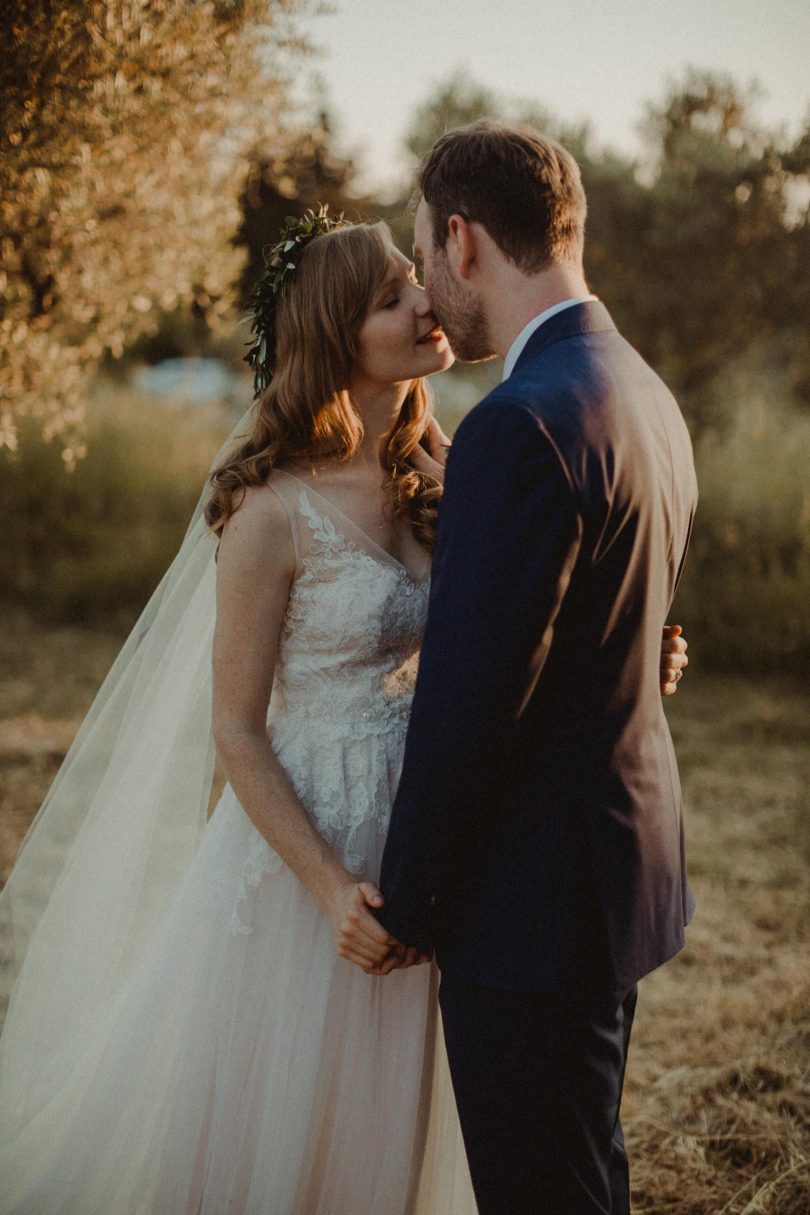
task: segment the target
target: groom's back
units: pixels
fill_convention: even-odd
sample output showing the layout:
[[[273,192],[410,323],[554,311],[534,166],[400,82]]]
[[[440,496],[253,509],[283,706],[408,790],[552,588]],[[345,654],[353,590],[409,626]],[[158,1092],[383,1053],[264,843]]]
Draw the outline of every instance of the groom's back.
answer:
[[[555,636],[537,692],[537,708],[548,707],[551,699],[575,702],[600,714],[601,732],[611,737],[612,713],[621,705],[626,712],[663,721],[658,677],[662,627],[671,604],[683,560],[697,497],[690,440],[676,401],[657,375],[614,329],[559,340],[534,354],[530,347],[514,375],[501,389],[507,409],[511,400],[530,410],[557,451],[579,503],[583,522],[582,547],[556,624]],[[583,681],[574,689],[572,677],[581,669]]]
[[[681,801],[676,765],[658,688],[661,635],[683,561],[697,498],[690,442],[678,405],[658,377],[617,333],[601,304],[584,304],[553,317],[532,336],[513,373],[464,422],[458,436],[484,425],[492,410],[528,412],[559,461],[577,509],[582,536],[552,631],[535,641],[545,660],[517,719],[491,795],[498,800],[478,885],[470,889],[438,960],[445,967],[496,986],[550,987],[604,962],[616,986],[625,987],[680,949],[692,905],[684,867]],[[498,450],[492,458],[508,477],[510,451]],[[550,520],[538,517],[527,522],[540,536]],[[526,509],[532,509],[532,488],[527,485]],[[511,604],[501,606],[506,629]]]

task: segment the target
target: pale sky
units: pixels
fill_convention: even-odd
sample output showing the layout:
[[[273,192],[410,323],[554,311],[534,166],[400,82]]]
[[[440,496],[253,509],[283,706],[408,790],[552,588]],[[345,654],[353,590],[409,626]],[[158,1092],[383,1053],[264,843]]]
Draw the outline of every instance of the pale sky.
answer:
[[[810,109],[810,0],[575,0],[491,0],[332,0],[335,14],[309,19],[305,28],[324,52],[312,65],[324,82],[342,146],[358,153],[366,188],[386,187],[402,172],[402,138],[412,112],[435,84],[462,67],[483,84],[507,96],[534,100],[567,122],[589,119],[599,143],[633,155],[640,148],[636,129],[646,101],[661,99],[667,80],[691,66],[728,72],[742,85],[757,79],[765,92],[758,112],[766,123],[782,123],[793,134]]]

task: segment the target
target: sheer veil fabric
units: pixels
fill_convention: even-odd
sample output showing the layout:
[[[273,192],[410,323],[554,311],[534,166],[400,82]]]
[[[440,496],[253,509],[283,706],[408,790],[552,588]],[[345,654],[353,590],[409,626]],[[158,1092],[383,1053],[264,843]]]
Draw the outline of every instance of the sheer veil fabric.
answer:
[[[123,647],[24,841],[16,866],[0,898],[4,986],[11,996],[0,1046],[0,1170],[14,1180],[0,1185],[0,1215],[221,1215],[222,1210],[258,1215],[352,1215],[354,1194],[388,1215],[473,1215],[475,1210],[441,1034],[435,964],[373,980],[335,955],[328,921],[258,833],[227,786],[209,823],[207,817],[213,774],[211,647],[215,617],[215,542],[203,519],[205,487],[178,554]],[[289,699],[291,716],[276,715],[274,743],[305,804],[323,802],[323,821],[348,867],[376,875],[407,717],[395,708],[346,736],[345,723],[365,718],[370,689],[351,681],[332,706],[319,694],[314,718],[306,707],[307,645],[275,699]],[[342,538],[340,520],[288,484],[286,500],[298,499],[327,580],[342,577],[347,621],[356,618],[363,579],[407,636],[414,632],[416,588],[404,594],[405,571],[383,566],[363,547],[362,533]],[[311,563],[301,581],[302,628],[332,621],[333,607]],[[216,457],[240,442],[250,425],[247,413]],[[345,821],[327,821],[335,804],[345,805]],[[305,718],[295,720],[296,687]],[[384,636],[368,642],[388,653]],[[318,1178],[330,1177],[330,1198]]]
[[[51,1059],[53,1041],[80,1043],[126,981],[135,958],[159,921],[201,839],[213,777],[214,751],[211,727],[211,650],[215,613],[215,541],[204,520],[207,484],[199,499],[177,555],[140,616],[106,678],[22,844],[14,869],[0,896],[3,1004],[13,988],[0,1044],[0,1083],[14,1091],[20,1083],[36,1101],[37,1058]],[[251,411],[247,411],[219,451],[213,465],[247,433]]]

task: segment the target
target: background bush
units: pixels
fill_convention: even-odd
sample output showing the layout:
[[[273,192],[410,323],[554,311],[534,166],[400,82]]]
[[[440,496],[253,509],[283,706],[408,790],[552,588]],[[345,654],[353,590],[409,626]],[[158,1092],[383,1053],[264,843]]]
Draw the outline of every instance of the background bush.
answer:
[[[726,384],[730,392],[736,390],[737,414],[730,429],[704,435],[696,453],[700,498],[690,551],[674,611],[683,620],[702,664],[725,670],[807,672],[810,666],[810,416],[732,379]]]
[[[88,454],[72,470],[66,467],[58,442],[46,442],[34,426],[24,432],[17,453],[0,452],[0,506],[6,530],[0,560],[0,598],[51,622],[126,624],[135,618],[174,556],[222,436],[231,428],[232,420],[221,409],[179,410],[152,405],[131,390],[105,383],[88,411]]]

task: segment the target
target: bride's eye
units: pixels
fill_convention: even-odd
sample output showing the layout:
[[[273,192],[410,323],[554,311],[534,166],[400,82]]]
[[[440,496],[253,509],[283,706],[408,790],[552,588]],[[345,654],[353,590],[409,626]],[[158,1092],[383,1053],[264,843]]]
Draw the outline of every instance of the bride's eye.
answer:
[[[383,309],[390,309],[396,306],[399,301],[399,297],[394,297],[383,305]]]

